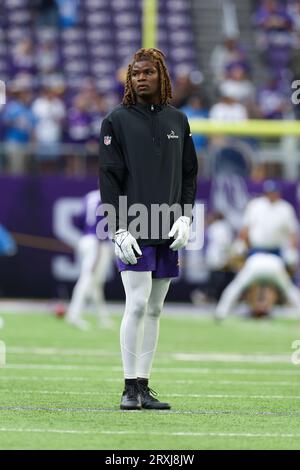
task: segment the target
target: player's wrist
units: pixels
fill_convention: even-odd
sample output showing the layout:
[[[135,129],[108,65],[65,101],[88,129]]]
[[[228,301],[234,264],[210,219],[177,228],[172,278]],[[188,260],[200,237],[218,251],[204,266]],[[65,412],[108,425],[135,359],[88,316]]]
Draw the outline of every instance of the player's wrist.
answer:
[[[188,226],[190,225],[192,220],[191,219],[190,217],[186,216],[182,216],[181,215],[180,220]]]
[[[124,234],[129,234],[129,232],[125,229],[118,229],[115,233],[113,237],[113,239],[114,241],[119,238],[121,237],[119,236],[124,236]]]

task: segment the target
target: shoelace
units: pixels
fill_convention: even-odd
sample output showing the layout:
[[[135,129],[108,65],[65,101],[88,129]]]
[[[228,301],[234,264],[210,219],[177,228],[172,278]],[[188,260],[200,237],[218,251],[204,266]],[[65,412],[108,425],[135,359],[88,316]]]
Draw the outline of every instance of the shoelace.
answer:
[[[159,394],[157,392],[149,387],[147,387],[147,390],[150,395],[156,396]]]
[[[149,394],[150,396],[153,395],[151,396],[156,396],[159,394],[156,391],[147,386],[148,387],[142,386],[140,386],[141,392],[141,393],[145,394]]]

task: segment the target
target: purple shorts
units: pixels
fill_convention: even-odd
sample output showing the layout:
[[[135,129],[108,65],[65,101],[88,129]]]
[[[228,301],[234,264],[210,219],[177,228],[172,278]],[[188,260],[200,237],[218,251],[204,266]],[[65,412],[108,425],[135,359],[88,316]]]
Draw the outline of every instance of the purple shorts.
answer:
[[[163,245],[147,246],[140,246],[143,255],[137,258],[137,264],[133,265],[129,264],[125,264],[117,257],[117,265],[120,272],[127,270],[134,271],[152,271],[152,278],[165,278],[178,277],[179,273],[178,252],[170,249],[168,244],[161,244]]]

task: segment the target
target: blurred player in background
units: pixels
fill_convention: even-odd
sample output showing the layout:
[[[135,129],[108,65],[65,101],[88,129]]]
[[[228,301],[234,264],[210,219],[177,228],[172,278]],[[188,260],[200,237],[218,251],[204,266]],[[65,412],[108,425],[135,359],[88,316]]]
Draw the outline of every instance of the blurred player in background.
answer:
[[[99,325],[103,327],[112,327],[114,322],[110,319],[104,297],[104,286],[107,276],[112,264],[113,252],[111,243],[98,239],[96,233],[96,227],[98,220],[96,216],[96,211],[100,203],[99,189],[91,192],[85,196],[83,206],[82,221],[83,235],[79,241],[78,250],[81,261],[81,269],[79,278],[74,288],[70,304],[68,309],[66,318],[67,322],[83,330],[87,330],[89,326],[88,322],[82,318],[88,299],[93,299],[97,310]]]
[[[169,409],[170,405],[157,400],[148,385],[153,360],[157,345],[159,330],[159,319],[172,277],[178,277],[178,250],[188,244],[191,218],[191,210],[196,195],[197,159],[188,122],[185,115],[168,104],[172,96],[171,84],[163,53],[156,49],[140,49],[134,56],[132,63],[128,67],[123,104],[114,109],[102,123],[100,142],[100,185],[103,202],[111,204],[116,210],[117,220],[110,224],[113,232],[118,265],[126,295],[126,306],[120,334],[125,386],[120,405],[121,409]],[[148,217],[154,204],[167,206],[168,210],[174,204],[184,209],[185,204],[190,206],[190,213],[182,215],[172,214],[158,222],[151,219],[146,235],[136,235],[137,239],[128,230],[128,214],[121,211],[119,198],[122,194],[128,198],[127,207],[131,208],[134,203],[143,203]],[[152,230],[156,224],[159,229],[159,237],[152,236]],[[169,237],[175,237],[174,241]]]
[[[232,311],[243,294],[248,290],[248,302],[250,306],[250,312],[253,317],[257,317],[266,316],[271,313],[272,308],[281,296],[300,313],[300,291],[292,282],[285,268],[284,262],[279,256],[268,253],[256,253],[249,257],[245,264],[236,277],[227,287],[224,291],[216,308],[216,318],[221,320],[227,317]]]
[[[213,212],[208,215],[207,220],[206,236],[205,263],[209,271],[209,277],[204,287],[205,294],[199,289],[195,289],[191,294],[192,302],[196,305],[203,303],[206,300],[218,300],[226,286],[230,283],[234,276],[234,274],[231,270],[229,262],[231,246],[233,241],[233,231],[229,223],[221,212]]]
[[[15,242],[13,238],[3,225],[0,224],[0,256],[11,256],[15,255],[17,251],[17,247]]]
[[[233,246],[233,250],[238,248],[239,254],[248,257],[245,264],[235,278],[224,291],[216,309],[216,318],[225,318],[246,289],[252,286],[249,299],[252,306],[253,316],[261,316],[269,313],[273,305],[278,299],[278,294],[283,294],[286,300],[300,311],[300,295],[298,290],[293,284],[290,278],[296,271],[299,259],[298,250],[298,232],[299,228],[295,210],[290,203],[281,198],[281,189],[277,181],[267,180],[263,186],[264,195],[256,198],[249,202],[244,215],[243,225],[238,239]]]
[[[10,234],[4,227],[4,226],[0,224],[0,257],[3,256],[11,256],[15,255],[17,251],[17,247],[15,242],[13,238]],[[0,317],[0,328],[2,328],[4,324],[4,320]]]
[[[282,257],[286,257],[286,264],[291,265],[298,265],[298,236],[299,228],[296,214],[292,205],[281,197],[281,190],[279,182],[271,180],[266,180],[263,185],[264,195],[253,199],[248,204],[245,211],[243,223],[239,238],[244,244],[245,250],[249,250],[248,255],[260,252],[274,254]]]

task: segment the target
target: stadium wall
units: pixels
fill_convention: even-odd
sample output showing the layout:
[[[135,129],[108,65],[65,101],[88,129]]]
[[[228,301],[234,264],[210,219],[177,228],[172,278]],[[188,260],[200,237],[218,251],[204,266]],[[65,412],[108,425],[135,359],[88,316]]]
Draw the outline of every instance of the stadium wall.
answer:
[[[76,254],[76,247],[81,233],[73,222],[80,208],[81,197],[98,186],[94,177],[79,179],[54,176],[22,176],[18,177],[2,176],[0,180],[0,222],[15,235],[18,242],[18,253],[13,257],[0,257],[0,294],[5,297],[50,298],[68,298],[79,272],[79,260]],[[210,181],[199,180],[197,196],[197,203],[204,203],[206,212],[215,209],[222,210],[237,230],[245,206],[248,199],[261,193],[261,184],[247,181],[237,175],[228,175],[224,174]],[[205,281],[207,274],[203,261],[203,250],[182,252],[180,262],[182,267],[181,278],[173,283],[168,298],[172,300],[185,301],[189,299],[190,291]],[[120,299],[125,297],[118,273],[114,267],[111,273],[106,287],[107,297],[111,299]],[[283,196],[293,204],[300,217],[300,183],[282,182]]]

